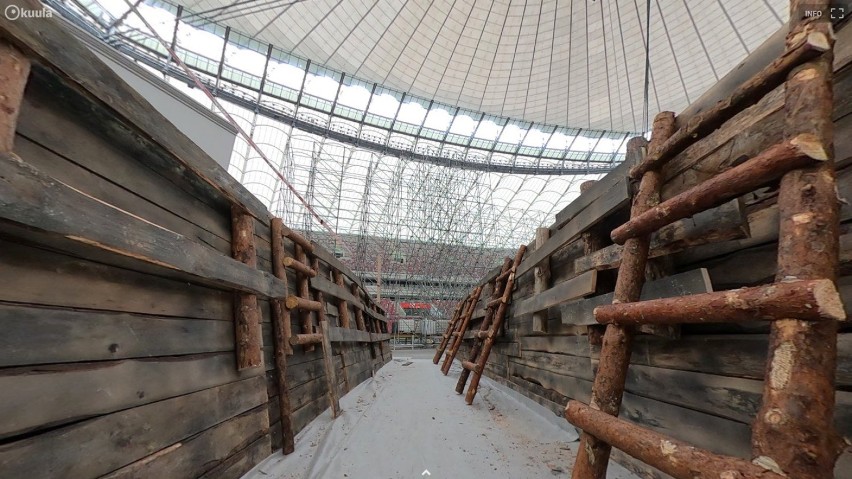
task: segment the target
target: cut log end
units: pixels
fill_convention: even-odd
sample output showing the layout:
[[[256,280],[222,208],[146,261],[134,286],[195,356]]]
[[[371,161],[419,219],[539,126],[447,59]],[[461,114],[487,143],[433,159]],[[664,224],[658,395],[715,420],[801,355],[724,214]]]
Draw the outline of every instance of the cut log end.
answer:
[[[822,161],[826,161],[830,158],[827,150],[824,146],[822,141],[814,135],[810,134],[801,134],[790,140],[790,144],[797,148],[799,152],[815,160]]]
[[[810,48],[816,51],[823,52],[830,50],[832,46],[832,42],[827,35],[821,32],[812,32],[808,34],[806,42]]]
[[[290,310],[295,309],[298,307],[299,302],[299,298],[294,296],[290,296],[286,298],[285,303],[285,307]]]
[[[831,320],[842,321],[846,321],[846,313],[839,293],[831,280],[826,279],[818,282],[813,288],[814,299],[816,300],[818,310],[821,317]]]

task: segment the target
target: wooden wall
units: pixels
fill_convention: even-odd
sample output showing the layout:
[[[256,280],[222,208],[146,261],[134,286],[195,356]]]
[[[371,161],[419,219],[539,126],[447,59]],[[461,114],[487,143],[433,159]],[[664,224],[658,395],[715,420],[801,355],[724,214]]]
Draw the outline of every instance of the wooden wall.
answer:
[[[588,403],[600,348],[592,314],[593,306],[611,301],[601,294],[612,291],[618,250],[608,239],[610,231],[628,219],[628,201],[623,182],[629,164],[611,173],[559,214],[549,236],[562,239],[546,243],[537,251],[533,241],[521,267],[505,329],[486,366],[487,376],[538,401],[560,416],[570,397]],[[768,325],[757,323],[738,325],[695,325],[637,336],[620,416],[713,452],[750,458],[750,425],[760,405],[767,347]],[[778,217],[776,189],[771,185],[714,210],[676,224],[657,235],[652,246],[653,263],[648,274],[672,280],[660,286],[668,297],[693,292],[708,286],[717,291],[772,282],[776,268]],[[672,160],[665,169],[664,200],[731,166],[743,155],[751,156],[780,140],[783,131],[783,86]],[[852,202],[852,27],[839,30],[835,58],[835,140],[839,197]],[[852,441],[852,327],[842,326],[838,341],[836,425],[841,434]],[[532,308],[548,304],[544,294],[534,296],[533,260],[550,255],[551,287],[564,302],[548,308],[548,332],[534,332]],[[852,303],[852,206],[844,201],[841,212],[841,253],[839,286],[849,315]],[[669,477],[614,449],[613,458],[646,478]],[[848,450],[838,461],[836,478],[852,479],[852,455]],[[603,239],[605,249],[595,254],[585,254],[584,243],[591,235]],[[596,270],[592,287],[580,277]],[[456,357],[467,360],[465,348]],[[480,297],[488,298],[490,292],[487,288]],[[484,301],[477,308],[483,313]]]
[[[14,138],[14,154],[0,153],[0,477],[79,478],[110,477],[237,478],[278,448],[282,441],[269,299],[295,293],[296,277],[288,271],[286,281],[272,276],[269,212],[249,193],[52,20],[13,22],[0,18],[0,43],[9,42],[33,62]],[[335,294],[325,294],[327,319],[334,328],[333,359],[341,395],[368,378],[391,357],[382,311],[369,299],[358,279],[329,253],[318,246],[319,278],[331,281],[332,268],[344,272],[347,291],[354,282],[358,303],[348,303],[353,318],[356,306],[382,325],[382,331],[341,331]],[[287,383],[296,433],[329,406],[320,346],[309,352],[298,346],[288,358]],[[261,312],[263,366],[238,371],[235,356],[234,291],[256,294]],[[236,204],[253,216],[257,266],[256,270],[231,258],[231,207]],[[285,238],[284,251],[293,256],[293,244]]]

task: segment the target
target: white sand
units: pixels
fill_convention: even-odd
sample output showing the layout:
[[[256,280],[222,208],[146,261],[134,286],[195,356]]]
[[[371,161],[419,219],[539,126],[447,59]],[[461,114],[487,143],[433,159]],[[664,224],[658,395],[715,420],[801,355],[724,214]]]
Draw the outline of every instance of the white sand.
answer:
[[[455,364],[446,378],[429,359],[397,358],[379,371],[373,379],[365,381],[341,399],[342,415],[332,422],[328,409],[296,436],[296,452],[285,457],[278,451],[243,477],[254,479],[317,478],[430,478],[510,478],[569,477],[577,446],[577,435],[567,422],[535,404],[519,401],[516,393],[483,378],[473,406],[466,405],[463,398],[454,391],[460,368]],[[612,462],[607,477],[611,479],[631,479],[636,477]],[[431,475],[421,475],[427,468]]]

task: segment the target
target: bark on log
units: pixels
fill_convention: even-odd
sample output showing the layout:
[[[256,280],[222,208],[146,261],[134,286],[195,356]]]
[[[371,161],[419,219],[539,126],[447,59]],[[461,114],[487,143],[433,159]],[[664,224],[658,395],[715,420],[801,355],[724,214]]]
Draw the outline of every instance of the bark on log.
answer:
[[[472,345],[470,353],[468,357],[470,361],[474,361],[478,358],[482,348],[482,342],[491,332],[491,325],[497,313],[496,308],[488,308],[479,330],[475,334],[476,339]],[[504,281],[509,277],[504,273],[511,272],[512,259],[505,258],[500,274],[494,282],[492,298],[503,297]],[[469,378],[470,370],[463,370],[460,374],[455,390],[458,394],[462,394]]]
[[[283,235],[292,241],[297,245],[302,248],[305,253],[309,254],[313,253],[314,249],[314,245],[308,240],[302,236],[300,234],[285,226],[282,231]]]
[[[305,311],[313,311],[318,312],[322,310],[322,304],[321,302],[303,298],[295,295],[291,295],[286,298],[285,303],[286,308],[291,310],[294,309],[299,309]]]
[[[742,322],[761,320],[778,320],[786,318],[796,318],[804,321],[845,320],[846,316],[839,293],[831,279],[792,281],[735,290],[660,299],[633,303],[600,306],[594,309],[595,320],[604,324],[636,325],[647,324],[722,323]]]
[[[632,343],[635,332],[633,328],[608,324],[603,338],[599,364],[592,389],[591,406],[615,417],[619,412],[625,385],[627,370],[632,351]],[[624,252],[613,295],[613,303],[635,302],[639,299],[645,276],[645,268],[650,242],[650,235],[646,234],[628,240],[623,248]],[[606,475],[611,449],[609,444],[584,431],[581,435],[581,442],[572,474],[572,479],[603,479]],[[659,203],[659,195],[662,182],[660,172],[650,170],[643,175],[631,209],[631,217],[637,217]],[[675,125],[673,112],[662,112],[655,117],[651,142],[648,149],[655,150],[673,133]],[[627,155],[640,156],[645,143],[644,139],[633,138],[627,144]]]
[[[272,298],[271,302],[274,345],[275,372],[278,386],[278,400],[282,433],[282,451],[285,455],[294,452],[294,433],[292,419],[292,410],[288,383],[286,379],[287,365],[287,355],[292,353],[292,348],[290,344],[291,327],[290,322],[290,311],[284,307],[283,301],[279,298]],[[273,270],[273,274],[287,284],[286,274],[281,259],[284,254],[282,230],[283,224],[281,218],[272,218],[271,223],[271,242]]]
[[[302,299],[310,300],[311,296],[309,278],[305,275],[297,272],[297,295]],[[310,334],[315,332],[311,310],[299,309],[299,315],[303,334]],[[303,247],[298,242],[294,242],[294,256],[296,260],[304,264],[307,264],[307,255]],[[311,344],[304,347],[304,352],[310,352],[315,350],[315,346]],[[284,231],[286,237],[288,232],[293,233],[288,229]]]
[[[468,405],[471,405],[476,395],[481,377],[481,373],[484,369],[494,343],[496,334],[500,329],[504,320],[508,303],[511,298],[514,286],[514,282],[516,278],[515,274],[526,252],[526,245],[521,245],[512,263],[510,271],[512,271],[507,278],[503,294],[504,301],[500,305],[495,313],[494,318],[489,328],[489,334],[482,344],[482,349],[478,353],[476,361],[476,368],[465,396],[465,400]]]
[[[459,333],[453,341],[451,346],[444,359],[441,370],[444,375],[447,375],[454,359],[464,339],[464,334],[467,330],[472,314],[479,299],[480,294],[482,290],[482,286],[478,286],[474,290],[457,332]]]
[[[348,302],[342,299],[339,299],[337,304],[339,313],[340,322],[340,326],[344,328],[350,328],[350,324],[351,320]],[[342,273],[335,269],[333,273],[335,284],[342,288],[345,288],[345,284]]]
[[[295,346],[297,345],[301,345],[320,344],[322,341],[322,333],[310,333],[308,334],[300,334],[294,335],[290,337],[290,343]]]
[[[789,72],[799,65],[818,56],[831,48],[833,34],[830,23],[823,22],[819,24],[812,24],[800,31],[795,45],[756,75],[741,85],[726,99],[717,103],[714,107],[692,118],[684,127],[679,129],[664,143],[658,148],[652,149],[644,160],[631,169],[629,176],[634,179],[639,179],[645,172],[661,168],[665,163],[698,139],[702,138],[744,109],[756,103],[765,95],[784,82]]]
[[[304,275],[311,278],[316,277],[317,273],[316,270],[305,264],[291,257],[284,257],[282,261],[284,266]]]
[[[534,268],[534,294],[539,295],[548,289],[550,277],[550,258],[545,259]],[[533,322],[532,329],[534,333],[547,333],[548,329],[548,315],[546,310],[533,313]],[[542,247],[546,242],[550,235],[550,229],[545,227],[536,229],[535,244],[536,249]]]
[[[667,200],[644,213],[633,217],[626,223],[612,231],[611,237],[615,243],[624,244],[627,239],[651,233],[675,221],[719,205],[729,200],[754,190],[763,185],[779,178],[786,172],[828,159],[828,151],[818,137],[808,134],[802,134],[773,146],[751,159]]]
[[[357,329],[361,331],[365,331],[364,316],[363,312],[361,308],[355,308],[356,321],[356,325]],[[350,287],[352,294],[359,298],[361,297],[357,285],[353,283]]]
[[[565,417],[572,424],[630,455],[677,479],[780,479],[784,477],[760,466],[739,458],[719,455],[692,446],[680,441],[599,411],[580,402],[571,400],[565,410]]]
[[[755,460],[773,464],[789,477],[808,479],[833,477],[834,464],[844,444],[836,432],[832,421],[835,395],[835,373],[837,358],[837,322],[810,323],[793,317],[772,323],[763,398],[753,429],[752,450]],[[830,158],[821,164],[789,172],[781,180],[778,201],[780,216],[777,281],[787,278],[835,280],[838,258],[838,202],[833,160],[832,85],[832,53],[791,71],[785,91],[785,138],[807,133],[821,140]],[[788,38],[788,48],[803,23],[826,24],[826,14],[820,19],[804,18],[804,10],[827,9],[829,1],[795,0],[791,2],[791,34]]]
[[[437,365],[440,361],[440,359],[446,349],[454,329],[461,314],[462,308],[463,310],[468,300],[466,297],[462,302],[456,305],[453,315],[444,332],[441,342],[437,348],[433,360],[433,364]]]
[[[323,352],[323,364],[328,392],[328,397],[333,419],[337,417],[340,413],[339,394],[337,389],[338,385],[337,377],[333,360],[333,352],[330,340],[330,327],[325,310],[323,297],[322,293],[317,293],[318,299],[322,307],[319,317],[320,329],[320,340]]]
[[[0,96],[0,152],[12,152],[19,112],[30,69],[30,60],[16,49],[3,41],[0,45],[0,92],[4,92]]]
[[[261,366],[263,362],[261,346],[261,315],[256,295],[237,292],[235,296],[235,329],[237,370],[241,370]],[[257,263],[256,252],[254,242],[254,221],[252,216],[240,206],[234,204],[231,209],[232,227],[232,256],[239,261],[251,267],[256,267]]]

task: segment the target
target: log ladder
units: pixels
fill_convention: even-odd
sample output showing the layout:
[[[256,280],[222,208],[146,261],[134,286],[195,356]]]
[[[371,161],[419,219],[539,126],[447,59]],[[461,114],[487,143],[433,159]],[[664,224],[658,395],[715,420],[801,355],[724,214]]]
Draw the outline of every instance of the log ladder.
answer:
[[[274,353],[279,394],[284,454],[292,453],[294,449],[294,434],[292,422],[292,412],[286,378],[287,361],[286,357],[293,354],[292,346],[303,346],[307,352],[314,350],[316,344],[321,344],[323,356],[323,365],[332,417],[336,418],[340,412],[338,385],[334,364],[324,299],[321,292],[316,293],[316,300],[311,297],[310,279],[317,276],[319,258],[314,258],[314,267],[308,266],[308,254],[313,253],[314,247],[310,241],[284,225],[280,218],[272,218],[271,226],[273,271],[275,276],[287,282],[285,267],[294,270],[297,278],[297,295],[289,295],[284,299],[276,298],[271,301],[275,348]],[[292,335],[291,318],[291,310],[298,310],[303,333]],[[294,243],[295,257],[286,256],[282,240],[286,237]],[[311,315],[312,311],[319,315],[320,333],[316,332]],[[348,311],[344,309],[346,313],[341,315],[341,320],[348,327]]]
[[[493,288],[493,292],[490,299],[486,305],[485,315],[479,330],[473,334],[474,341],[468,359],[462,362],[463,369],[461,373],[455,389],[459,395],[463,392],[471,373],[474,373],[464,399],[468,405],[472,404],[478,389],[479,382],[497,335],[501,329],[513,291],[516,271],[526,251],[526,246],[522,244],[513,260],[507,257],[504,262],[499,274],[490,282]],[[482,290],[482,286],[476,288],[466,303],[465,313],[458,329],[449,336],[454,339],[453,344],[444,361],[442,372],[446,375],[463,340]],[[436,363],[441,351],[439,350],[434,361]]]
[[[624,246],[612,304],[594,310],[596,322],[607,325],[589,405],[573,400],[566,405],[565,418],[583,431],[572,479],[604,479],[612,446],[678,479],[713,478],[769,478],[824,479],[833,477],[834,464],[843,446],[833,427],[834,384],[837,322],[846,318],[834,281],[838,257],[838,201],[835,188],[832,134],[832,60],[833,32],[827,17],[828,1],[793,1],[785,54],[720,102],[675,131],[674,113],[664,112],[655,117],[650,145],[644,155],[644,139],[634,138],[628,145],[628,160],[642,159],[630,172],[631,179],[641,179],[633,201],[630,220],[610,233],[613,241]],[[771,333],[762,406],[752,427],[752,461],[711,453],[618,418],[636,326],[771,320]],[[757,189],[779,179],[780,226],[776,282],[770,285],[640,302],[651,233],[660,228]],[[670,159],[786,81],[784,141],[686,191],[660,203],[661,167]],[[805,11],[822,9],[822,18],[810,16]]]

